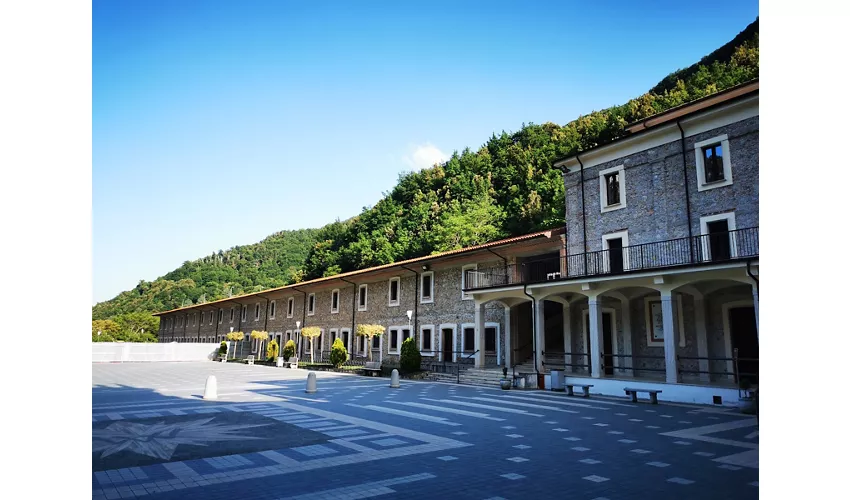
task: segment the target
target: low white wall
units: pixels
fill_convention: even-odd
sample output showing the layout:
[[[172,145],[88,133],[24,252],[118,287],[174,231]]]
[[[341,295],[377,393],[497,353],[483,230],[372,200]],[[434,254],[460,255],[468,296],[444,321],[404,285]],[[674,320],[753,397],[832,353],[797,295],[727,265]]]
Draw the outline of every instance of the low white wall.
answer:
[[[708,405],[714,405],[714,396],[721,396],[721,406],[732,407],[737,407],[742,404],[739,400],[738,389],[680,384],[669,384],[649,381],[637,380],[600,379],[585,377],[564,377],[565,383],[584,384],[592,384],[591,394],[598,394],[608,396],[627,397],[624,390],[626,387],[638,389],[651,389],[663,391],[658,396],[659,401]],[[547,374],[545,378],[545,390],[551,390],[551,375]],[[645,393],[639,393],[637,398],[647,400],[650,396]]]
[[[114,343],[98,342],[92,342],[92,363],[107,362],[153,362],[176,361],[198,361],[213,360],[217,354],[221,343],[138,343],[118,342]]]

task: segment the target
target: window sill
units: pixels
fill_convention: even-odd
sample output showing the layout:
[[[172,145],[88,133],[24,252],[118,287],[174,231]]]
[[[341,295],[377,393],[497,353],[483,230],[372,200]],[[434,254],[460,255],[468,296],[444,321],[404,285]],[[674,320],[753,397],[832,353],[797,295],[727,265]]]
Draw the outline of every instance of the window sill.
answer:
[[[432,298],[426,298],[428,299],[424,299],[420,300],[420,304],[429,304],[434,302],[434,299]]]
[[[401,304],[398,302],[394,302],[396,303],[391,302],[389,304],[388,302],[388,307],[397,307]]]
[[[364,312],[368,310],[367,308],[362,308],[358,307],[358,312]]]
[[[434,357],[435,355],[435,353],[428,351],[421,351],[420,349],[420,355],[423,357]]]
[[[331,310],[331,314],[338,314],[339,312],[339,310]]]
[[[727,186],[734,184],[731,179],[723,179],[725,180],[714,181],[709,183],[705,182],[699,183],[698,188],[698,192],[714,189]]]
[[[606,206],[601,208],[601,213],[604,213],[618,210],[626,208],[627,206],[625,203],[621,202],[616,204]]]

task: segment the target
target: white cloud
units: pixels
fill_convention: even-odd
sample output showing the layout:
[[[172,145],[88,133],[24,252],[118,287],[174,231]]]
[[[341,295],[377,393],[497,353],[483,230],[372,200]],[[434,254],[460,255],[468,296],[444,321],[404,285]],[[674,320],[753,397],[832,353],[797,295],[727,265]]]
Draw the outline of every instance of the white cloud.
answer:
[[[425,144],[410,146],[408,154],[403,157],[403,161],[413,170],[416,171],[431,167],[436,163],[442,163],[448,160],[448,156],[430,142]]]

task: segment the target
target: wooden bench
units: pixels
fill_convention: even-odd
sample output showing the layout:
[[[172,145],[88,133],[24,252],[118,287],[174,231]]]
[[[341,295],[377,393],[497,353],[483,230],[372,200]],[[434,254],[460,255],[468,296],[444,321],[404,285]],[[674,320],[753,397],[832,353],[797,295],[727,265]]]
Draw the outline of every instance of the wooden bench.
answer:
[[[246,363],[249,365],[254,365],[255,356],[253,355],[249,355],[246,360]]]
[[[641,392],[645,392],[649,394],[651,404],[658,404],[658,400],[657,395],[663,391],[661,390],[650,389],[630,388],[624,388],[625,393],[630,396],[633,403],[638,403],[637,393]]]
[[[296,357],[290,357],[289,360],[284,363],[285,366],[289,368],[293,368],[297,369],[298,367],[298,358]]]
[[[583,392],[581,397],[588,398],[590,397],[590,388],[594,386],[591,384],[583,384],[565,383],[564,385],[569,396],[575,396],[573,388],[576,387],[580,387]]]
[[[380,375],[381,371],[381,362],[366,362],[361,370],[366,374],[373,376]]]

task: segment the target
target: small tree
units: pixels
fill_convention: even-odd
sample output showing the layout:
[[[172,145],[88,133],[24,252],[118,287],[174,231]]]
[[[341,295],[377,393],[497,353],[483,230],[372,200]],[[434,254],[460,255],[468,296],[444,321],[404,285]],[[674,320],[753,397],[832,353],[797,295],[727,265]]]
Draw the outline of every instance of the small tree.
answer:
[[[371,362],[371,351],[372,339],[373,337],[382,335],[385,331],[385,327],[380,325],[372,324],[365,324],[363,325],[358,325],[356,329],[356,334],[359,336],[365,337],[367,342],[367,347],[369,354],[369,359]]]
[[[318,327],[306,327],[301,330],[301,335],[309,340],[310,344],[310,355],[311,363],[315,361],[313,356],[314,350],[313,340],[321,335],[321,329]]]
[[[228,346],[226,341],[222,341],[219,350],[219,355],[223,355],[226,356],[228,350]]]
[[[296,346],[295,341],[291,339],[286,342],[284,346],[282,355],[284,359],[288,361],[291,358],[295,356]]]
[[[272,339],[269,343],[267,347],[267,359],[273,361],[278,357],[279,351],[279,347],[276,339]]]
[[[336,368],[338,368],[344,364],[348,359],[348,353],[346,348],[341,339],[342,338],[336,338],[331,348],[330,357],[330,361],[332,365]]]
[[[230,332],[226,334],[226,339],[230,341],[236,342],[242,342],[245,336],[243,332],[239,331],[233,331],[235,332]],[[233,357],[235,357],[235,353],[236,349],[233,349]],[[242,344],[240,343],[240,352]]]
[[[259,358],[262,352],[263,343],[269,338],[268,332],[264,331],[259,331],[255,330],[250,333],[250,338],[251,338],[257,341],[257,354]]]
[[[420,370],[421,360],[421,355],[419,351],[416,347],[415,339],[413,337],[409,337],[402,343],[400,359],[400,367],[403,372],[415,372]]]

